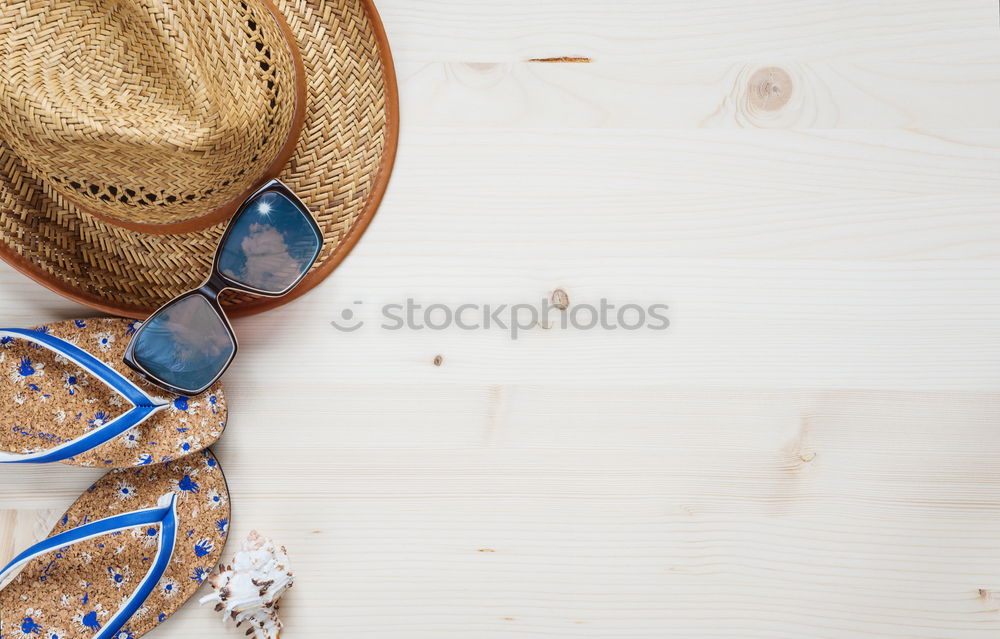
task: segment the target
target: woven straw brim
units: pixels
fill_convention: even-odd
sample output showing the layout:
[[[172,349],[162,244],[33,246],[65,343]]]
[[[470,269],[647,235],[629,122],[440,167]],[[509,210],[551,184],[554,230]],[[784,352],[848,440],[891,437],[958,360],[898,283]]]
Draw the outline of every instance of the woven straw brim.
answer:
[[[246,315],[290,301],[316,285],[345,257],[368,225],[385,190],[394,159],[398,130],[398,101],[390,50],[378,15],[370,0],[273,0],[298,42],[305,69],[306,109],[304,124],[292,157],[278,176],[303,200],[316,217],[325,237],[320,259],[296,290],[283,298],[265,299],[242,295],[227,296],[224,302],[232,316]],[[168,300],[199,285],[210,270],[213,253],[224,230],[224,223],[197,232],[163,235],[136,232],[108,224],[80,210],[32,173],[6,145],[0,140],[0,257],[51,289],[101,311],[142,319]]]

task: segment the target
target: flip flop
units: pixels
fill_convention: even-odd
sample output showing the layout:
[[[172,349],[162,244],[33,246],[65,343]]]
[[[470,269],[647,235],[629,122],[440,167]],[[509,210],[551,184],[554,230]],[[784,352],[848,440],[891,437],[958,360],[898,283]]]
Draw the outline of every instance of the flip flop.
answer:
[[[222,386],[218,383],[196,398],[172,395],[142,379],[123,363],[124,351],[139,322],[115,318],[61,321],[31,329],[0,329],[0,463],[45,463],[57,461],[73,465],[120,468],[165,462],[200,451],[219,439],[225,426],[227,411]]]
[[[227,536],[230,512],[226,481],[215,457],[208,450],[176,461],[138,469],[114,469],[89,488],[61,517],[48,538],[19,553],[0,573],[0,636],[7,638],[44,639],[134,639],[156,627],[192,596],[219,561]]]

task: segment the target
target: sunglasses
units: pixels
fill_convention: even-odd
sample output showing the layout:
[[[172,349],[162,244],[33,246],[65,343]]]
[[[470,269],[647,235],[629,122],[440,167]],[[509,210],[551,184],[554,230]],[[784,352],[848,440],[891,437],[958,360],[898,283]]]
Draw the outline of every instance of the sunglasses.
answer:
[[[124,362],[143,377],[170,392],[182,395],[198,395],[213,385],[225,372],[234,359],[237,349],[237,338],[219,300],[222,291],[233,290],[269,297],[280,297],[290,292],[303,278],[318,258],[323,242],[320,228],[304,204],[280,181],[272,180],[251,195],[237,210],[221,239],[214,258],[211,274],[199,288],[183,294],[164,305],[139,326],[127,347]]]

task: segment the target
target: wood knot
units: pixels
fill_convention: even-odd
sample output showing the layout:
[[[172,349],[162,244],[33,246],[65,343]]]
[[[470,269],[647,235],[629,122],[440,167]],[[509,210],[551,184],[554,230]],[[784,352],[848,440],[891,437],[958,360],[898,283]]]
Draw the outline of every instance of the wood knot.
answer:
[[[432,362],[434,366],[439,367],[443,364],[443,357],[442,355],[439,355],[435,356]]]
[[[562,289],[556,289],[551,296],[551,301],[554,307],[559,310],[566,310],[569,305],[569,298],[567,293]]]
[[[528,61],[538,63],[592,63],[592,58],[581,56],[557,56],[553,57],[530,58]]]
[[[750,108],[762,111],[777,111],[787,104],[792,94],[793,84],[790,76],[785,70],[778,67],[764,67],[754,72],[750,77],[747,94]]]

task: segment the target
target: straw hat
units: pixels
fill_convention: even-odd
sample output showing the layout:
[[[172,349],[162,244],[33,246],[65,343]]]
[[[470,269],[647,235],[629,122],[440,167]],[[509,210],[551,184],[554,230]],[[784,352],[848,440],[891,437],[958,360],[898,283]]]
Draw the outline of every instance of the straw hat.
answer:
[[[367,226],[385,189],[396,150],[397,98],[391,57],[381,22],[370,0],[4,0],[0,9],[0,176],[0,257],[55,291],[102,311],[142,318],[173,297],[199,284],[209,271],[214,248],[236,206],[263,182],[278,176],[310,207],[324,232],[325,244],[319,261],[295,293],[312,288],[340,262]],[[227,303],[233,315],[252,313],[288,300],[232,296]]]

